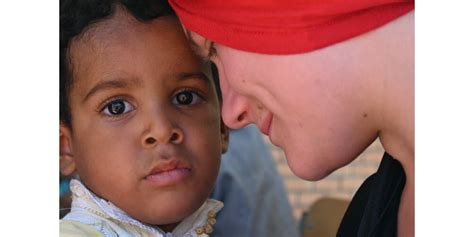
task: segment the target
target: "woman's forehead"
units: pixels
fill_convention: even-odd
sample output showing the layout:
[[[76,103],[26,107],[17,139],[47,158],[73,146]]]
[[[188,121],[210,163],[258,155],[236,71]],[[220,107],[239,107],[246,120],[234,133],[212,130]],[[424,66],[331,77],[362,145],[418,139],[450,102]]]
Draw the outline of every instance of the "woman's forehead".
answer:
[[[184,31],[188,41],[188,43],[195,54],[203,59],[208,60],[209,60],[210,54],[210,49],[212,46],[213,42],[209,39],[205,38],[197,33],[184,28]]]

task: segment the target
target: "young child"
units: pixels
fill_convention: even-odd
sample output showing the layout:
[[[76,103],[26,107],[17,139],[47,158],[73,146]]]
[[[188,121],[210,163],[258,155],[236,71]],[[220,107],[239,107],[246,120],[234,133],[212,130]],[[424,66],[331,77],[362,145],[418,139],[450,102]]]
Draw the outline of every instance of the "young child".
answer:
[[[221,153],[226,151],[228,132],[221,122],[219,102],[215,85],[211,78],[209,65],[198,58],[189,47],[179,22],[169,7],[158,1],[66,1],[61,1],[60,92],[60,167],[62,175],[69,175],[76,172],[81,180],[72,180],[70,186],[73,196],[71,211],[60,222],[60,236],[206,236],[211,233],[216,213],[224,205],[220,202],[208,198],[218,174]]]

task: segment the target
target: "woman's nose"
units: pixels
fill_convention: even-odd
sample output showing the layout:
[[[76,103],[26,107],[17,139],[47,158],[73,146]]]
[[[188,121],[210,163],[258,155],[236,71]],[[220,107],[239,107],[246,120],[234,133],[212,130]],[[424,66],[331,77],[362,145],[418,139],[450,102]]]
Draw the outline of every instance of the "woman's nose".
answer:
[[[222,88],[223,99],[222,112],[222,117],[225,124],[232,129],[236,129],[241,128],[251,123],[250,105],[249,101],[246,97],[239,94],[230,88]]]
[[[148,148],[153,147],[159,144],[181,144],[184,139],[184,133],[182,129],[172,123],[168,117],[161,115],[154,119],[150,124],[145,130],[143,134],[141,139],[141,143],[144,148]]]
[[[215,58],[215,65],[217,69],[214,76],[218,76],[222,97],[222,118],[224,122],[228,127],[232,129],[236,129],[241,128],[251,123],[250,110],[250,104],[248,98],[240,94],[231,86],[225,73],[221,73],[223,68],[218,58]]]

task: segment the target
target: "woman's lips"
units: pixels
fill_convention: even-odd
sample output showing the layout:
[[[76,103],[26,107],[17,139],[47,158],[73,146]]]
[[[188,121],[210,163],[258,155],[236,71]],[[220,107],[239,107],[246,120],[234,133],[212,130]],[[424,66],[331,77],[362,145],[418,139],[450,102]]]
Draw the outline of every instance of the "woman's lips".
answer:
[[[191,175],[191,169],[189,166],[182,163],[178,161],[172,161],[168,162],[159,164],[154,168],[149,173],[145,178],[146,180],[151,182],[155,185],[160,186],[167,186],[175,184],[185,179]]]

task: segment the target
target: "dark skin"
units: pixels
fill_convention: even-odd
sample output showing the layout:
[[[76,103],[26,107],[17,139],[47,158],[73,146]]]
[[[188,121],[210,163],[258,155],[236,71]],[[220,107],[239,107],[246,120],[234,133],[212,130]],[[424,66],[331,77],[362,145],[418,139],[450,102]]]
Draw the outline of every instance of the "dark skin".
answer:
[[[78,173],[83,183],[98,196],[110,201],[136,219],[144,223],[155,225],[168,232],[172,231],[180,222],[199,208],[207,198],[215,182],[220,162],[220,153],[225,151],[228,137],[227,129],[221,124],[219,103],[214,85],[210,79],[209,69],[189,48],[177,18],[172,16],[161,17],[146,23],[139,22],[120,7],[112,17],[96,24],[87,30],[82,37],[73,40],[70,48],[74,80],[70,96],[72,127],[61,124],[61,169],[63,174]]]

